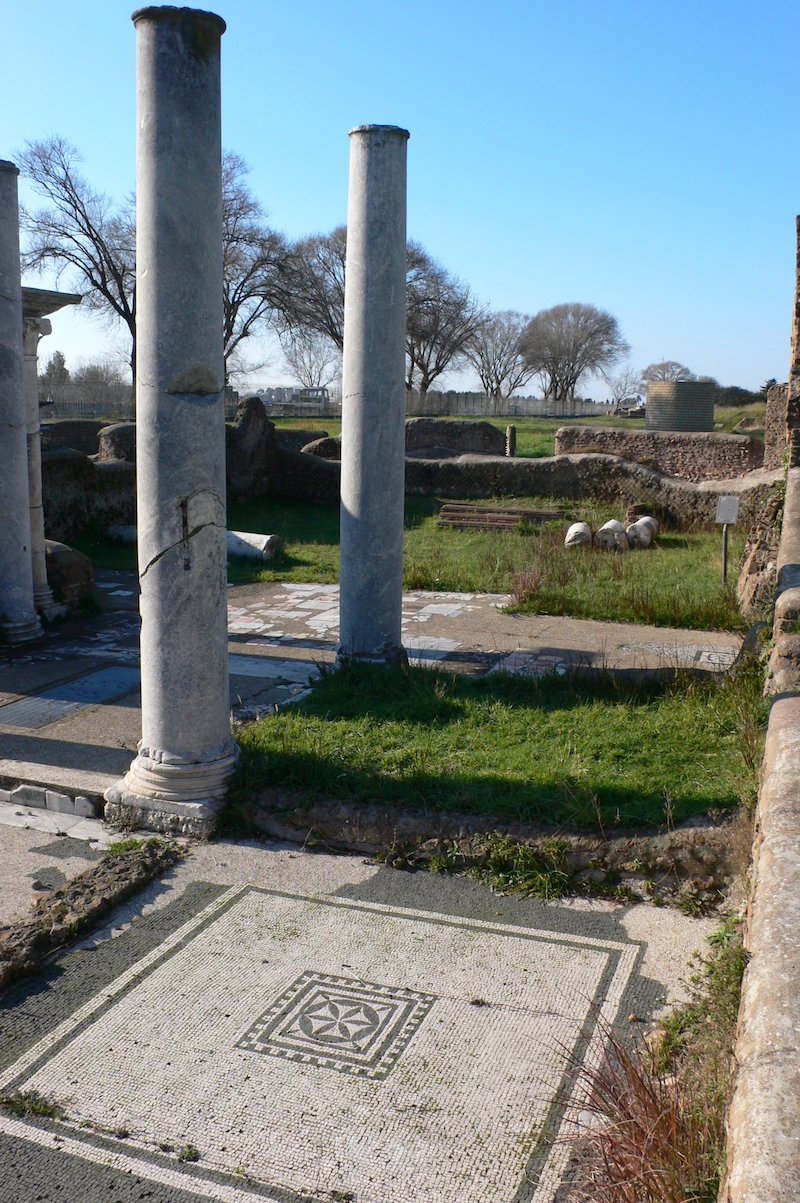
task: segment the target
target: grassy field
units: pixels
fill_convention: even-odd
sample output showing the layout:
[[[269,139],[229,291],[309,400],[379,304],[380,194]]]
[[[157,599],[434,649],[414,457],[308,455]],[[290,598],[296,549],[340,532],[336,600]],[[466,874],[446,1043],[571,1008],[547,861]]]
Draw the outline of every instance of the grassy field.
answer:
[[[504,432],[508,424],[514,424],[517,432],[517,456],[532,458],[552,456],[554,452],[555,434],[559,428],[571,424],[631,430],[645,430],[645,419],[629,419],[604,415],[599,417],[571,419],[557,418],[487,418],[491,424]],[[746,433],[763,438],[765,403],[755,403],[744,407],[716,407],[714,429],[721,433],[732,433],[736,425],[743,419],[752,419],[756,425]],[[326,430],[330,436],[338,436],[341,432],[341,421],[318,418],[294,419],[281,418],[274,419],[276,427],[288,429]],[[464,420],[460,419],[444,418],[443,420]]]
[[[238,732],[244,759],[238,788],[246,793],[273,782],[312,801],[322,798],[485,815],[570,829],[592,829],[678,823],[710,809],[730,809],[755,798],[758,741],[765,716],[760,674],[754,668],[726,678],[722,684],[685,676],[669,683],[622,684],[603,677],[594,681],[497,675],[480,678],[446,675],[430,669],[387,670],[368,666],[353,666],[325,676],[305,702]]]
[[[564,504],[563,519],[540,527],[500,533],[439,529],[436,518],[441,502],[434,499],[407,499],[405,517],[404,586],[409,589],[511,593],[517,610],[528,612],[701,629],[739,629],[742,625],[731,591],[721,588],[721,542],[718,531],[663,532],[653,548],[619,556],[594,550],[563,548],[565,526],[579,516],[596,526],[609,517],[625,516],[620,509],[586,502]],[[337,582],[339,569],[339,511],[337,505],[266,498],[229,506],[228,523],[232,529],[281,534],[286,544],[286,556],[273,566],[262,566],[259,561],[233,558],[228,562],[231,582]],[[74,542],[98,567],[135,570],[135,547],[111,544],[100,532],[89,532]],[[745,532],[731,531],[730,559],[732,583]],[[503,500],[557,510],[563,504],[544,498]]]

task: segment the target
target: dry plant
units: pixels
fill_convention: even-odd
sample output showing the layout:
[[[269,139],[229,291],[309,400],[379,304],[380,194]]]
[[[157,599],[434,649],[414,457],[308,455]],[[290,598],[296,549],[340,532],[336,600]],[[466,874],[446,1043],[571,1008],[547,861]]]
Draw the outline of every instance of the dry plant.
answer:
[[[729,918],[710,939],[711,954],[697,959],[697,969],[689,981],[689,999],[662,1022],[658,1039],[649,1046],[643,1041],[629,1042],[602,1020],[597,1027],[604,1049],[598,1061],[588,1064],[572,1059],[573,1077],[576,1087],[570,1108],[580,1127],[576,1139],[579,1164],[578,1183],[569,1196],[572,1203],[716,1203],[725,1154],[725,1117],[732,1087],[732,1054],[746,954],[739,920]]]
[[[579,1104],[584,1122],[579,1139],[579,1183],[570,1197],[577,1203],[712,1203],[716,1201],[724,1134],[724,1114],[707,1114],[697,1107],[691,1084],[679,1075],[656,1071],[646,1047],[625,1045],[609,1026],[605,1028],[605,1050],[597,1067],[580,1067]]]

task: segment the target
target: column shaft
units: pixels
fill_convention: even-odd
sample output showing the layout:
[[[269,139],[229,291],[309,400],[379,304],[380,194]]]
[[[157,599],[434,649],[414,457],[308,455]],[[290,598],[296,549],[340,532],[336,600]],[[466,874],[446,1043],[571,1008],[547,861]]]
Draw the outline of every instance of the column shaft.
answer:
[[[26,317],[23,326],[24,376],[27,419],[27,445],[31,534],[31,551],[34,603],[37,609],[46,616],[52,616],[61,610],[56,604],[47,580],[41,460],[41,433],[38,388],[38,346],[41,335],[52,332],[49,320],[36,317]]]
[[[408,131],[392,126],[362,126],[351,131],[344,332],[342,438],[341,521],[340,656],[393,661],[403,658],[401,631],[405,440],[405,383],[406,161]]]
[[[236,747],[230,733],[227,639],[221,160],[220,105],[220,41],[225,22],[213,14],[182,8],[146,8],[134,14],[137,36],[138,129],[137,172],[137,517],[141,603],[142,739],[137,757],[122,784],[107,794],[109,818],[124,806],[146,825],[199,832],[209,830],[235,764]]]
[[[31,535],[23,362],[23,333],[20,264],[17,168],[9,162],[0,161],[0,456],[2,460],[0,480],[0,635],[9,643],[20,643],[41,635],[42,629],[34,606],[31,555]]]

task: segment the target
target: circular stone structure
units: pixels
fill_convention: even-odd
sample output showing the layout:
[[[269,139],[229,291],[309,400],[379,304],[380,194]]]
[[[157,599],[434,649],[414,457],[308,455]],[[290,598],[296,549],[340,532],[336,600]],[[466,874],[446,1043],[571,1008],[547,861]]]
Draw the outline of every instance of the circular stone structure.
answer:
[[[649,430],[693,432],[711,432],[714,428],[714,386],[711,382],[691,381],[657,381],[648,383],[645,427]]]

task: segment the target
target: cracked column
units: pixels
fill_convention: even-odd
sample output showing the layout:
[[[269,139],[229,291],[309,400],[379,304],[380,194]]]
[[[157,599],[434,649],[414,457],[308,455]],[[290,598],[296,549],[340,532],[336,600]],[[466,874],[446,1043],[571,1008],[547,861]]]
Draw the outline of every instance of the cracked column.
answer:
[[[226,24],[214,14],[183,8],[141,8],[133,16],[137,37],[137,514],[141,610],[142,738],[137,756],[123,781],[107,792],[106,818],[121,818],[152,828],[202,834],[211,830],[235,764],[237,748],[230,734],[226,597],[225,471],[220,103],[220,39]]]
[[[0,159],[0,455],[2,462],[0,478],[0,635],[7,643],[16,644],[41,636],[42,628],[34,606],[31,554],[31,531],[29,501],[26,411],[24,387],[22,303],[20,269],[18,192],[17,184],[18,170],[14,164]]]
[[[366,125],[351,130],[344,329],[341,492],[340,659],[356,658],[390,663],[404,660],[401,632],[405,445],[405,392],[406,158],[408,131],[394,126]]]

